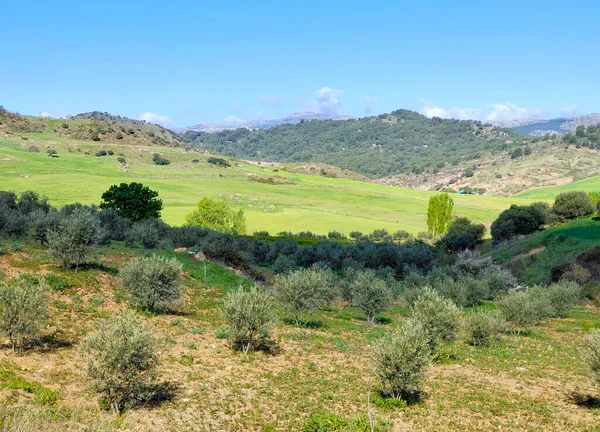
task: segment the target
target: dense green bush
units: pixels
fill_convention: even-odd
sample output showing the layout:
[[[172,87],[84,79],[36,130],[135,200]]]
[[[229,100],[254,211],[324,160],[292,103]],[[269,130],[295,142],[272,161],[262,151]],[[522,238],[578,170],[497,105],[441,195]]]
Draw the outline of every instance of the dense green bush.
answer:
[[[276,276],[274,283],[274,290],[275,296],[282,304],[287,312],[291,313],[296,323],[301,323],[306,313],[314,313],[317,309],[330,303],[336,293],[336,285],[335,277],[330,270],[318,269],[311,268],[298,270],[288,274]]]
[[[431,362],[430,339],[426,330],[418,320],[409,319],[396,329],[379,340],[374,349],[376,373],[380,379],[385,390],[395,397],[411,401],[419,398],[422,391],[426,371]]]
[[[156,257],[137,258],[126,264],[120,272],[121,284],[130,296],[133,304],[139,309],[159,312],[172,309],[182,301],[183,287],[181,278],[182,266],[177,260]]]
[[[148,400],[152,395],[159,364],[156,341],[142,320],[129,311],[124,311],[114,315],[98,326],[96,332],[86,337],[79,348],[87,363],[86,371],[94,383],[94,389],[103,394],[103,400],[116,414],[128,406]]]
[[[65,268],[77,267],[88,262],[94,247],[100,243],[106,234],[102,228],[98,216],[87,209],[83,208],[76,208],[70,214],[61,218],[60,223],[47,232],[46,236],[50,255]]]
[[[424,287],[415,300],[411,307],[411,318],[420,323],[427,335],[429,344],[434,354],[438,349],[443,341],[451,341],[456,338],[458,329],[460,324],[460,311],[452,301],[439,295],[436,291],[429,287]]]
[[[48,289],[45,281],[36,281],[21,279],[10,283],[0,282],[0,333],[6,336],[10,340],[14,353],[16,347],[22,348],[25,343],[35,338],[38,334],[41,327],[41,323],[49,316],[47,293]]]
[[[394,297],[390,288],[385,281],[379,278],[374,271],[360,271],[351,282],[349,288],[352,300],[352,304],[360,309],[365,313],[367,320],[371,323],[375,323],[375,316],[379,313],[390,309],[393,303]]]
[[[482,240],[485,233],[485,226],[482,224],[475,224],[465,217],[459,217],[453,221],[445,235],[440,239],[439,244],[446,250],[453,252],[459,252],[468,249],[474,249]]]
[[[59,226],[60,220],[59,214],[56,210],[52,209],[50,211],[46,212],[42,210],[37,210],[31,213],[29,217],[29,228],[30,236],[36,241],[44,245],[48,245],[48,240],[47,235],[49,231]]]
[[[525,235],[533,233],[541,227],[547,221],[546,216],[537,206],[522,206],[512,205],[510,208],[502,212],[496,220],[492,223],[491,230],[492,237],[495,243],[512,238],[517,235]]]
[[[483,310],[469,314],[465,317],[464,326],[467,336],[467,343],[477,346],[492,346],[500,341],[500,334],[505,328],[505,319],[502,314],[497,311]]]
[[[153,162],[157,165],[166,165],[170,164],[170,161],[167,159],[156,153],[154,153],[152,159]]]
[[[216,157],[211,157],[207,159],[207,162],[214,165],[224,167],[230,167],[230,165],[225,159]]]
[[[552,208],[552,212],[564,220],[570,220],[591,215],[596,211],[588,195],[582,191],[570,191],[558,195]]]
[[[536,286],[531,290],[531,294],[534,295],[546,297],[552,306],[552,311],[550,317],[564,317],[567,312],[581,300],[582,296],[582,289],[580,285],[574,282],[563,280],[545,287],[543,286]]]
[[[254,287],[247,291],[240,287],[237,291],[227,295],[220,310],[222,316],[227,326],[227,332],[231,346],[235,349],[241,349],[247,354],[249,350],[260,349],[265,349],[269,348],[272,327],[275,321],[275,313],[270,296],[262,290]]]
[[[128,246],[133,247],[139,245],[147,249],[152,249],[161,246],[168,246],[170,240],[169,235],[170,227],[162,221],[158,219],[149,218],[134,223],[129,230],[126,231],[125,236],[125,242]]]

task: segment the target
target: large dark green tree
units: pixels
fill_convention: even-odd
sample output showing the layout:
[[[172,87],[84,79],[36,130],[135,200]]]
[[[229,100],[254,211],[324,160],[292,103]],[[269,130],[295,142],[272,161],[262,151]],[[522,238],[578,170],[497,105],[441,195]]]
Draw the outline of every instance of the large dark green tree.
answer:
[[[159,218],[162,207],[162,200],[158,199],[158,192],[154,191],[140,183],[133,182],[129,184],[123,183],[111,186],[107,191],[103,193],[100,208],[103,209],[111,208],[115,210],[119,216],[135,221],[151,218]]]

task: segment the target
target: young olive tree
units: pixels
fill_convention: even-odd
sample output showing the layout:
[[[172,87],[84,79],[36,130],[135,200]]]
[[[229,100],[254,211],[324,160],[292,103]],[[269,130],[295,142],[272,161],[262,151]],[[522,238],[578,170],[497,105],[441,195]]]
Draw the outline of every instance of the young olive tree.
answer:
[[[124,289],[129,293],[132,302],[138,309],[160,312],[171,309],[181,302],[183,287],[181,279],[182,265],[175,259],[168,259],[155,256],[144,258],[136,258],[124,266],[120,273],[121,283]]]
[[[11,342],[13,353],[16,347],[22,348],[25,343],[35,338],[39,332],[43,321],[49,316],[47,293],[48,289],[46,284],[43,280],[38,283],[34,283],[30,281],[20,280],[10,283],[0,282],[0,333],[5,334]]]
[[[365,314],[368,321],[373,324],[375,323],[375,316],[379,313],[387,310],[392,306],[394,299],[392,291],[385,281],[377,277],[374,271],[362,271],[357,274],[355,278],[350,284],[350,290],[352,298],[352,304],[362,310]]]
[[[492,346],[496,344],[500,341],[500,335],[502,331],[504,331],[506,322],[502,314],[498,311],[482,311],[470,314],[465,317],[465,325],[464,325],[467,335],[467,342],[472,345],[477,346]]]
[[[273,304],[269,294],[253,286],[248,292],[241,287],[236,292],[230,293],[225,298],[221,307],[220,312],[227,325],[227,331],[232,348],[243,350],[246,355],[250,349],[259,349],[267,346],[271,335],[272,328],[276,318]]]
[[[303,320],[305,314],[310,313],[314,313],[317,309],[330,303],[335,295],[335,282],[330,270],[313,268],[309,269],[303,269],[286,274],[277,276],[274,283],[274,291],[276,299],[282,304],[285,310],[291,313],[297,324]]]
[[[587,336],[586,345],[580,352],[582,358],[585,364],[591,373],[595,382],[600,385],[600,330],[594,330]]]
[[[89,259],[94,246],[98,245],[104,237],[104,233],[101,227],[98,217],[88,209],[82,208],[76,208],[69,214],[63,216],[57,226],[49,230],[46,235],[50,255],[65,268],[77,268],[81,265],[87,263]]]
[[[116,413],[120,412],[127,406],[147,400],[153,395],[153,385],[155,381],[159,364],[159,359],[157,353],[157,343],[149,330],[140,318],[136,317],[131,311],[123,311],[116,314],[98,326],[96,332],[86,337],[80,345],[80,351],[87,362],[86,369],[87,374],[93,381],[93,386],[95,390],[103,395],[104,402]]]
[[[433,352],[436,352],[442,341],[450,341],[456,338],[458,329],[460,324],[460,318],[461,312],[452,300],[443,297],[430,287],[424,287],[411,306],[411,318],[415,320],[421,324],[429,339],[429,344]]]
[[[375,346],[374,352],[376,370],[385,390],[395,397],[401,399],[413,400],[419,397],[422,389],[426,371],[431,362],[431,354],[428,335],[421,323],[410,318],[402,324],[402,326],[383,337]]]

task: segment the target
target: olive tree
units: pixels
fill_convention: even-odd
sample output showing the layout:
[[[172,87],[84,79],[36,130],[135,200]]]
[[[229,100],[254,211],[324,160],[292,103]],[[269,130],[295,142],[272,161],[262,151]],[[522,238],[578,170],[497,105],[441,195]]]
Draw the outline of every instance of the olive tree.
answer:
[[[352,304],[362,310],[365,314],[367,319],[370,323],[374,323],[376,314],[389,309],[392,305],[394,298],[392,291],[386,282],[376,276],[375,272],[366,270],[359,272],[350,284],[350,290],[352,298]]]
[[[137,317],[130,311],[123,311],[114,315],[100,324],[95,332],[86,337],[80,345],[80,351],[86,361],[86,372],[93,381],[93,386],[95,390],[103,395],[104,402],[116,413],[122,411],[125,407],[149,399],[153,394],[153,387],[157,374],[159,363],[157,352],[157,343],[149,330],[141,319]]]
[[[132,303],[139,309],[154,311],[158,312],[170,309],[177,305],[182,299],[183,287],[181,279],[182,265],[175,259],[170,259],[154,256],[134,259],[124,266],[120,273],[121,283],[124,289],[129,293]]]
[[[227,325],[227,331],[231,346],[235,349],[241,349],[247,354],[249,350],[265,347],[269,340],[271,335],[272,327],[275,321],[275,313],[272,301],[269,295],[261,289],[254,287],[247,291],[240,287],[236,292],[230,293],[226,296],[220,309],[221,314]]]
[[[37,283],[20,279],[12,283],[0,282],[0,333],[5,334],[11,342],[13,353],[16,347],[22,348],[23,344],[35,338],[39,332],[42,322],[49,316],[47,293],[48,289],[46,284],[43,280]]]

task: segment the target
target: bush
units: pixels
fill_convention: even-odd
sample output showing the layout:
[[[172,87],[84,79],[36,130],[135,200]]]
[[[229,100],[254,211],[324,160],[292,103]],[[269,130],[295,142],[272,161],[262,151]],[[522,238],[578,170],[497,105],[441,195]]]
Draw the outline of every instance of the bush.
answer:
[[[421,324],[428,337],[428,342],[433,352],[435,353],[443,341],[450,341],[455,339],[457,335],[457,331],[459,327],[460,311],[452,301],[439,295],[436,291],[429,287],[424,287],[414,302],[411,307],[411,318],[415,320]]]
[[[207,161],[209,163],[217,166],[226,167],[230,167],[230,165],[225,159],[221,158],[214,157],[210,157]]]
[[[152,159],[153,162],[157,165],[166,165],[170,164],[170,161],[156,153],[154,153]]]
[[[119,156],[116,158],[117,162],[118,162],[122,165],[126,165],[127,163],[127,161],[125,157],[123,156]]]
[[[98,245],[106,234],[102,229],[98,217],[87,209],[82,208],[80,209],[75,209],[70,215],[62,217],[58,226],[47,232],[47,239],[49,252],[52,258],[59,262],[65,268],[78,267],[83,264],[87,263],[89,259],[94,246]]]
[[[532,290],[532,294],[547,297],[552,307],[551,317],[564,317],[568,311],[580,301],[582,297],[582,289],[579,284],[565,280],[562,280],[547,287],[537,286]]]
[[[102,227],[105,231],[108,240],[123,241],[127,232],[132,227],[132,222],[128,219],[119,216],[115,209],[111,208],[107,208],[102,210],[98,213],[99,219]]]
[[[129,311],[123,311],[113,316],[97,327],[97,331],[85,338],[79,348],[87,363],[86,372],[94,382],[94,389],[103,394],[104,401],[116,414],[126,407],[149,399],[153,393],[152,388],[156,378],[159,361],[157,354],[157,343],[142,320]]]
[[[288,274],[276,276],[274,283],[274,288],[275,296],[282,304],[287,312],[291,313],[297,324],[301,322],[306,313],[314,313],[317,309],[330,303],[335,294],[335,276],[328,270],[311,268],[298,270]]]
[[[249,350],[268,348],[272,327],[275,320],[275,312],[269,295],[262,290],[253,287],[248,291],[244,291],[241,286],[237,292],[229,293],[224,300],[220,312],[227,325],[227,331],[231,346],[235,349],[241,349],[247,354]]]
[[[29,217],[29,224],[28,222],[30,236],[36,241],[44,245],[48,245],[48,232],[58,227],[61,219],[58,212],[53,209],[47,213],[42,210],[37,210],[31,213]]]
[[[354,280],[350,282],[349,290],[352,298],[352,304],[362,310],[365,314],[367,319],[370,323],[374,324],[376,314],[390,309],[393,303],[393,293],[384,280],[378,278],[374,271],[361,271],[356,276]]]
[[[121,282],[123,287],[129,294],[134,305],[139,309],[159,312],[171,309],[181,302],[183,287],[181,279],[182,266],[178,261],[154,256],[146,258],[136,258],[124,266],[120,273]]]
[[[467,342],[472,345],[479,346],[492,346],[500,341],[500,334],[505,328],[505,320],[501,313],[497,311],[485,311],[475,312],[466,316],[465,321],[465,328],[467,335]]]
[[[146,219],[135,223],[131,227],[125,234],[125,242],[129,247],[133,247],[139,245],[147,249],[151,249],[156,248],[160,245],[168,246],[169,242],[169,225],[158,219]]]
[[[47,292],[48,290],[45,281],[36,281],[20,279],[11,283],[0,282],[0,332],[10,339],[14,353],[16,347],[22,348],[23,344],[35,338],[40,330],[41,324],[49,315],[48,308]]]
[[[95,156],[98,157],[102,157],[107,156],[107,151],[102,149],[95,153]]]
[[[272,269],[275,274],[282,274],[287,273],[296,269],[297,267],[296,260],[295,262],[294,258],[286,255],[279,255],[273,264]]]
[[[552,316],[554,310],[552,305],[548,296],[541,295],[530,289],[529,291],[506,295],[497,302],[497,307],[503,314],[508,322],[519,328],[527,329],[538,324]]]
[[[40,151],[39,147],[38,147],[34,145],[30,145],[28,148],[28,152],[33,153],[39,153]]]
[[[491,230],[491,234],[494,242],[497,243],[501,241],[510,239],[516,235],[525,235],[533,233],[546,223],[546,215],[536,206],[522,206],[512,205],[510,208],[502,212],[496,220],[492,223]]]
[[[559,194],[556,198],[554,205],[552,208],[553,213],[565,220],[570,220],[575,219],[593,214],[595,210],[589,197],[584,191],[572,191]]]
[[[450,226],[447,232],[441,239],[439,243],[444,249],[453,252],[459,252],[468,249],[474,249],[482,240],[485,233],[485,226],[482,224],[474,224],[467,218],[461,217],[454,220]]]
[[[117,140],[122,140],[123,138],[123,134],[121,132],[117,132],[116,137]]]
[[[586,346],[580,352],[582,358],[585,364],[590,371],[594,380],[600,385],[600,330],[593,330],[586,338]]]
[[[376,372],[385,390],[395,397],[411,401],[419,398],[422,391],[426,371],[431,361],[431,354],[428,334],[419,321],[410,318],[398,328],[385,336],[374,346]]]

